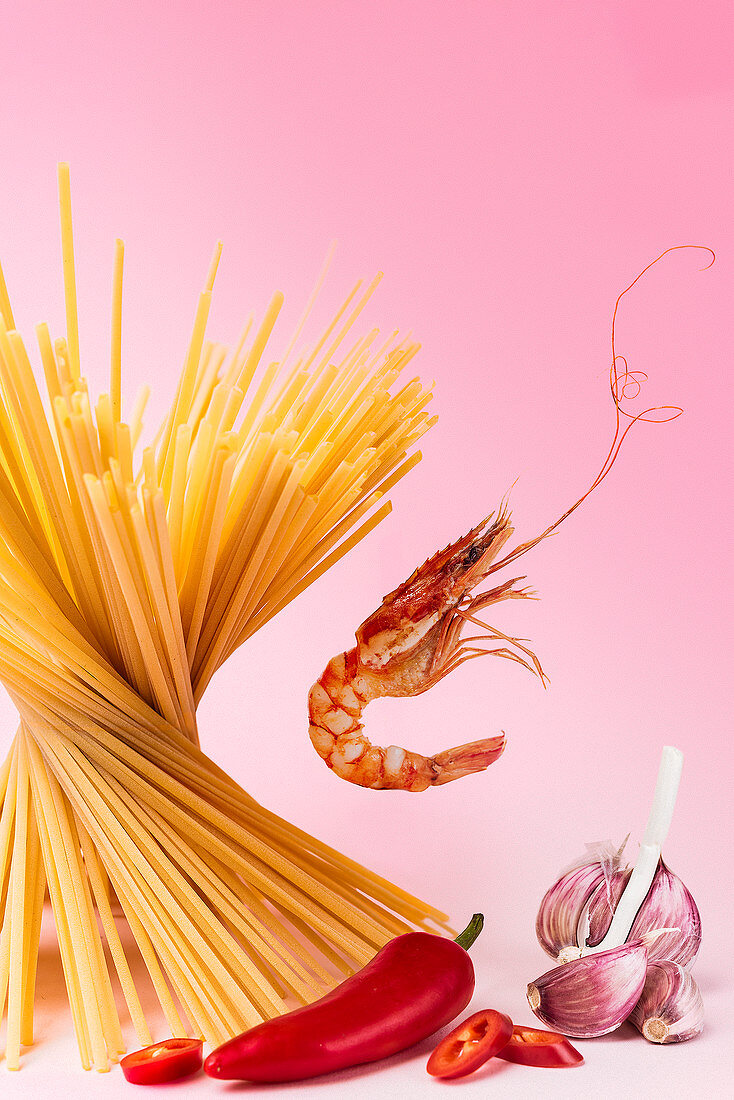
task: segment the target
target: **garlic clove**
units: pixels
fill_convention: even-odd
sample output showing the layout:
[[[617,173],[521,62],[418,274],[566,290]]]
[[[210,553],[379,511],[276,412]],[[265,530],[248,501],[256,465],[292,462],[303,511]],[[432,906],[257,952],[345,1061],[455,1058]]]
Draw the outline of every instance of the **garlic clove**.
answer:
[[[541,901],[536,921],[536,934],[542,948],[554,959],[565,949],[577,945],[577,929],[588,900],[604,882],[604,875],[600,863],[575,868],[562,876],[546,893]]]
[[[609,929],[615,909],[631,875],[631,868],[627,867],[613,872],[606,880],[594,893],[589,901],[587,912],[587,931],[584,945],[591,947],[598,945],[603,939]],[[631,936],[635,940],[638,936]]]
[[[644,987],[639,1000],[629,1016],[629,1020],[649,1041],[663,1044],[686,1041],[698,1035],[703,1029],[703,1004],[699,988],[691,974],[678,963],[669,961],[656,961],[649,964]]]
[[[679,877],[669,870],[661,858],[649,891],[632,925],[629,938],[634,939],[658,927],[666,926],[672,929],[650,943],[648,950],[648,962],[666,960],[684,966],[691,964],[698,952],[701,940],[701,923],[699,910],[691,894]]]
[[[626,839],[619,848],[608,841],[586,845],[587,852],[560,876],[556,883],[548,890],[541,901],[536,921],[536,934],[541,946],[551,957],[560,961],[567,961],[569,957],[578,957],[578,948],[584,947],[586,929],[585,918],[587,906],[590,900],[600,889],[604,890],[611,879],[621,868]]]
[[[610,950],[588,955],[554,968],[529,985],[527,991],[528,1002],[536,1016],[553,1030],[572,1037],[591,1038],[606,1034],[624,1022],[639,999],[644,986],[647,967],[647,948],[644,940],[636,940]]]

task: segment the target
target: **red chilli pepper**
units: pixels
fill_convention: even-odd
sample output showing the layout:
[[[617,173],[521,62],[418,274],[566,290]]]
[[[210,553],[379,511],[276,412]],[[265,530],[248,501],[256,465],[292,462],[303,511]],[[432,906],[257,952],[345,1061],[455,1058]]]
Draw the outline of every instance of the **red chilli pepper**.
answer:
[[[147,1085],[169,1082],[194,1073],[201,1069],[203,1060],[202,1053],[203,1041],[199,1039],[185,1038],[171,1038],[126,1055],[120,1063],[125,1079],[132,1084]]]
[[[514,1026],[512,1038],[497,1055],[501,1059],[518,1064],[548,1068],[564,1067],[583,1064],[584,1057],[560,1034],[528,1027]]]
[[[264,1082],[280,1082],[300,1080],[387,1057],[417,1043],[455,1018],[470,1001],[475,985],[474,967],[466,951],[481,930],[484,918],[476,913],[466,930],[454,941],[424,932],[407,933],[390,941],[366,966],[315,1003],[260,1024],[216,1049],[206,1060],[203,1068],[210,1077]]]
[[[483,1010],[472,1015],[446,1036],[430,1055],[426,1068],[430,1075],[444,1079],[457,1078],[473,1072],[504,1048],[513,1035],[513,1025],[509,1016],[494,1010]]]

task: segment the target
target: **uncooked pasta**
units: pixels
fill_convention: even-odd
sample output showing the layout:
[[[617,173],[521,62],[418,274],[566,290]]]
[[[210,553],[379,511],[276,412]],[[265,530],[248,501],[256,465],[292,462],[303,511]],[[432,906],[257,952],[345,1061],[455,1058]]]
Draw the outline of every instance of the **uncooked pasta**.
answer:
[[[67,334],[54,339],[45,324],[35,330],[47,395],[42,396],[0,271],[0,675],[19,713],[18,731],[0,773],[0,999],[7,1011],[6,1066],[18,1068],[22,1047],[33,1042],[33,1012],[41,922],[46,896],[50,900],[73,1024],[84,1068],[108,1069],[126,1048],[114,988],[121,990],[139,1045],[152,1041],[121,930],[126,921],[172,1035],[196,1034],[215,1044],[294,1002],[310,1002],[402,930],[446,922],[443,915],[261,807],[199,748],[196,707],[218,668],[234,651],[374,528],[390,510],[384,495],[421,457],[413,446],[431,424],[429,393],[417,379],[403,380],[418,345],[372,332],[354,337],[354,326],[377,284],[357,285],[315,343],[301,345],[308,308],[280,357],[270,350],[283,295],[275,294],[259,325],[249,324],[233,350],[206,338],[207,320],[221,246],[214,251],[175,396],[153,444],[139,448],[146,392],[122,420],[121,363],[123,243],[114,252],[109,392],[93,397],[81,369],[68,166],[58,169]]]

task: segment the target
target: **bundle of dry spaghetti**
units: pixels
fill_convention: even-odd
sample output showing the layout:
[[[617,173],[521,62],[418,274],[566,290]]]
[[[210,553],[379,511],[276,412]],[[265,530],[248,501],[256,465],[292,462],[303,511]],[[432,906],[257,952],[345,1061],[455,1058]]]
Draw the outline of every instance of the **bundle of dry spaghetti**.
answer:
[[[139,400],[128,424],[121,419],[120,352],[123,246],[117,242],[114,262],[110,391],[93,402],[80,368],[68,167],[59,173],[67,336],[54,341],[43,324],[36,331],[49,400],[42,399],[0,272],[0,675],[21,717],[18,732],[0,773],[0,1000],[7,1008],[6,1065],[17,1069],[22,1045],[30,1044],[43,902],[49,897],[82,1065],[104,1070],[125,1050],[115,989],[118,982],[140,1045],[152,1042],[119,925],[126,920],[172,1034],[198,1034],[214,1044],[296,1001],[308,1002],[406,927],[446,921],[441,914],[262,808],[198,748],[196,705],[214,673],[233,651],[369,532],[390,509],[380,499],[421,457],[410,448],[431,423],[426,408],[430,395],[417,380],[397,382],[418,345],[349,333],[375,286],[357,286],[312,348],[299,351],[303,320],[277,363],[266,354],[283,296],[275,295],[260,325],[247,328],[234,352],[204,337],[220,248],[212,261],[174,401],[154,443],[134,462],[144,402]]]

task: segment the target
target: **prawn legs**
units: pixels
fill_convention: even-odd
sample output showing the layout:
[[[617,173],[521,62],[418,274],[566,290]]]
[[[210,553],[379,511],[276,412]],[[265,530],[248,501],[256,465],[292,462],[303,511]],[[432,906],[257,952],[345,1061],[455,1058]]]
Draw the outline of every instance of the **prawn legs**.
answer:
[[[502,600],[527,597],[531,593],[516,587],[519,577],[473,597],[471,591],[487,578],[501,549],[514,532],[505,508],[426,561],[403,584],[386,596],[379,608],[356,630],[356,646],[332,659],[309,693],[310,737],[315,748],[330,768],[344,780],[375,789],[395,789],[418,792],[487,768],[503,751],[506,739],[501,735],[451,748],[429,757],[394,746],[373,746],[365,735],[361,717],[366,704],[377,697],[408,697],[422,694],[467,660],[487,654],[513,659],[544,678],[536,657],[516,639],[497,631],[477,617],[482,610]],[[477,627],[481,632],[464,638],[465,627]]]

